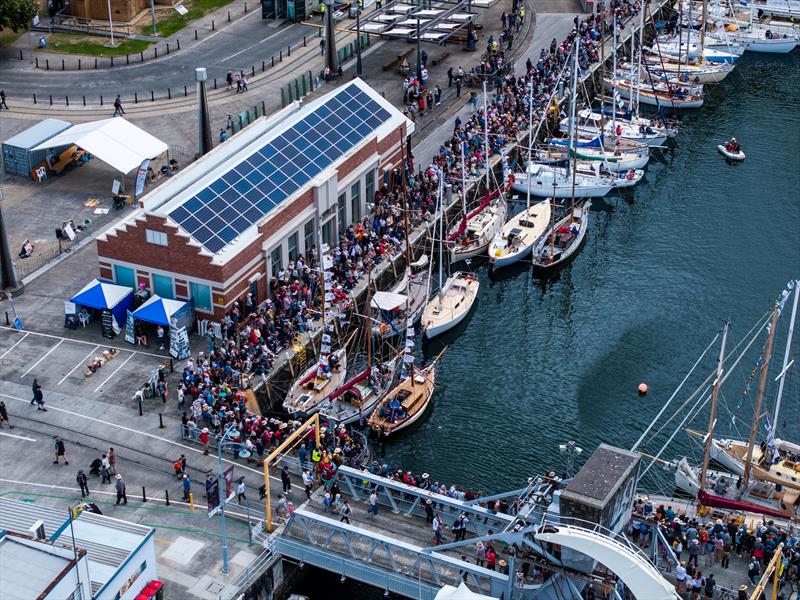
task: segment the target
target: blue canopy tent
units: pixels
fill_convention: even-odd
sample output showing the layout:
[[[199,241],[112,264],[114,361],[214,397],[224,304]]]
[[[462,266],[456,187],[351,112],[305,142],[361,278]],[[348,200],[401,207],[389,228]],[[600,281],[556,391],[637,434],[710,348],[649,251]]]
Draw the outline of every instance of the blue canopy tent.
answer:
[[[157,295],[154,295],[133,312],[133,318],[139,320],[161,325],[166,327],[173,326],[190,328],[193,321],[193,308],[191,303],[182,301],[163,298]]]
[[[118,327],[122,327],[126,321],[127,310],[132,308],[134,299],[132,288],[106,283],[96,279],[90,282],[70,300],[77,305],[94,309],[110,311]]]

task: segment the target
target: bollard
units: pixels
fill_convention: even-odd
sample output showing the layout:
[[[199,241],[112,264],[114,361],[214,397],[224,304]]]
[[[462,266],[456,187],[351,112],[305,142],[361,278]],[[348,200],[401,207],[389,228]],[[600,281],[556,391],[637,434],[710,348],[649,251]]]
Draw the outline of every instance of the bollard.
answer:
[[[97,69],[98,67],[98,58],[95,58],[95,64],[94,68]]]
[[[190,510],[194,511],[193,493],[191,492],[189,492],[189,500]]]
[[[321,28],[319,29],[318,30],[318,37],[322,38],[322,28]]]
[[[283,56],[282,54],[282,50],[280,50],[279,55],[279,61],[282,61]]]
[[[23,50],[22,52],[21,48],[19,52],[21,62],[23,59],[24,61],[23,56]]]
[[[147,500],[145,486],[142,486],[142,501],[143,503],[147,502]]]
[[[5,314],[6,326],[10,326],[10,322],[9,318],[8,311],[5,311]]]
[[[169,494],[168,490],[165,490],[165,504],[166,506],[170,506]]]
[[[171,90],[172,89],[168,88],[168,99],[172,100],[171,99]]]
[[[274,58],[274,54],[271,58],[271,66],[274,67],[274,62],[275,64]]]
[[[158,56],[158,48],[156,47],[154,47],[154,58],[157,58]]]
[[[287,51],[287,56],[291,56],[291,45],[289,45]]]
[[[196,29],[194,31],[194,37],[196,41],[198,38],[198,33]]]
[[[229,10],[227,13],[227,19],[230,24],[231,21],[231,15]]]
[[[248,10],[247,8],[247,4],[245,1],[244,6],[244,11],[246,14]]]
[[[303,36],[303,45],[305,48],[306,44],[306,36]]]
[[[38,57],[35,57],[35,66],[38,70],[39,66]]]
[[[164,424],[163,423],[163,417],[162,413],[159,413],[159,428],[165,428]]]
[[[188,86],[184,85],[184,95],[185,97],[188,96],[188,92],[187,87]]]
[[[135,104],[138,104],[138,93],[136,92],[135,91],[134,96]]]
[[[35,105],[37,103],[36,94],[34,92],[33,96],[33,100]]]
[[[49,98],[50,102],[50,106],[54,105],[53,104],[52,94],[51,96],[50,94]]]
[[[139,416],[143,416],[143,396],[141,395],[137,395],[138,399],[138,404]]]
[[[266,71],[265,70],[265,61],[262,61],[262,72]]]
[[[114,65],[114,58],[112,55],[110,58],[110,66],[113,67]]]
[[[65,69],[65,61],[66,60],[62,59],[62,71],[66,70]]]
[[[78,70],[81,70],[81,60],[79,57],[78,62]]]
[[[49,70],[49,59],[46,59],[46,70]]]
[[[212,20],[212,31],[216,30],[215,29],[215,23],[213,19]]]
[[[144,58],[143,51],[141,51],[140,54],[140,62],[144,62]]]
[[[167,53],[169,56],[170,52],[170,47],[168,42],[167,41],[166,46]]]
[[[215,77],[214,79],[214,88],[216,91],[217,87],[217,81]]]
[[[254,77],[255,73],[255,69],[254,65],[252,66],[251,67],[251,77]]]
[[[180,50],[180,40],[178,39],[176,39],[177,49]]]
[[[130,63],[130,57],[127,53],[126,55],[126,65],[129,65]]]
[[[69,107],[69,101],[68,96],[65,96],[65,102],[67,107]]]
[[[100,105],[103,106],[103,97],[101,94],[100,99]]]
[[[86,99],[84,94],[83,99],[83,105],[85,108],[86,104]]]
[[[151,89],[151,102],[154,102],[154,93]]]

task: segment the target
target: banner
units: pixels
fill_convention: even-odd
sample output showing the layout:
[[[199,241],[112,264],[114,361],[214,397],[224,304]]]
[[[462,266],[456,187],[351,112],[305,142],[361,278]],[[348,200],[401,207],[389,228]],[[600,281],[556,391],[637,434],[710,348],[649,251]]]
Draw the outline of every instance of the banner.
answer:
[[[234,466],[232,465],[223,472],[223,478],[225,482],[225,494],[226,502],[230,501],[233,497],[234,493],[233,488],[233,476]]]
[[[150,159],[145,159],[141,164],[138,169],[136,179],[134,193],[134,199],[138,198],[143,192],[144,188],[147,178],[147,171],[150,163]]]
[[[128,343],[132,344],[136,343],[134,327],[134,320],[133,313],[129,310],[127,310],[126,324],[124,340]]]
[[[208,508],[208,513],[209,517],[214,515],[219,506],[219,484],[216,478],[206,483],[206,492]]]

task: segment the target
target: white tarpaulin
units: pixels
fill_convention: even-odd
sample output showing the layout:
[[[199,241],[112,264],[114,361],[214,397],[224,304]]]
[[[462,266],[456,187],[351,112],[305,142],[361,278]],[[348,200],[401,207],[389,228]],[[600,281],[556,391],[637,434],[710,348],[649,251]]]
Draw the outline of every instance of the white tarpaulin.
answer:
[[[405,305],[407,301],[407,296],[398,293],[379,291],[374,293],[371,303],[372,307],[387,311],[390,311],[394,309]]]
[[[119,116],[103,120],[75,125],[33,149],[37,150],[74,144],[124,174],[128,173],[138,168],[145,159],[153,159],[168,149],[168,145]]]
[[[464,582],[461,582],[458,588],[448,585],[443,586],[436,596],[434,600],[496,600],[495,596],[489,596],[471,591]]]

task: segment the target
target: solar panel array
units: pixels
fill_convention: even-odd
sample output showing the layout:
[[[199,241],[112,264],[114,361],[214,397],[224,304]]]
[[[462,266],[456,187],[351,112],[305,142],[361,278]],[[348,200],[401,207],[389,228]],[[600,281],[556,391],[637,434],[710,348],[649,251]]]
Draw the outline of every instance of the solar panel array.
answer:
[[[347,152],[390,118],[391,114],[353,82],[307,116],[171,211],[168,216],[211,253],[217,253],[244,231]]]

